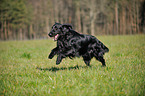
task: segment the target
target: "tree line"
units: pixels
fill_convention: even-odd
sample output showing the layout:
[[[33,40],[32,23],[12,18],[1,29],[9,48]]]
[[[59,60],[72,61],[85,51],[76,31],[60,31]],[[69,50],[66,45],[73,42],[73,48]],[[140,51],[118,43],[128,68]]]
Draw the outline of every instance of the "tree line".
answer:
[[[143,0],[0,0],[0,39],[3,40],[15,40],[32,39],[36,39],[47,38],[47,33],[51,30],[51,26],[56,22],[63,23],[68,23],[72,24],[74,29],[80,33],[96,35],[115,35],[136,34],[145,33],[145,1]]]

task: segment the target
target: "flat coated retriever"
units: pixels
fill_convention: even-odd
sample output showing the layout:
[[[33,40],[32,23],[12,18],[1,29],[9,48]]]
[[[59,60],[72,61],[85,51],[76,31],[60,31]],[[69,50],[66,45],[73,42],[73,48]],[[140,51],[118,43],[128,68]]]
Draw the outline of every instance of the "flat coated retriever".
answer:
[[[51,37],[54,37],[54,40],[57,41],[57,47],[53,49],[48,57],[50,59],[51,59],[55,56],[53,55],[58,55],[56,62],[57,66],[61,62],[63,58],[69,57],[71,60],[74,57],[78,57],[82,56],[84,61],[87,66],[90,66],[90,62],[93,57],[94,57],[102,63],[102,66],[106,66],[105,61],[103,57],[104,53],[109,52],[109,49],[101,42],[98,39],[91,35],[79,34],[78,32],[74,31],[71,25],[69,24],[65,24],[55,23],[52,27],[52,28],[49,34],[47,34]]]

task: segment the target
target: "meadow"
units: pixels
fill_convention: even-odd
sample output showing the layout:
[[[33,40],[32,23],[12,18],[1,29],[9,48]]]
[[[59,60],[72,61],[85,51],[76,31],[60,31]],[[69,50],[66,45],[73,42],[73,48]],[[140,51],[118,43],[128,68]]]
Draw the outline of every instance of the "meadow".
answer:
[[[0,41],[0,96],[42,96],[46,95],[47,96],[127,96],[144,96],[145,92],[145,35],[126,35],[122,36],[96,36],[101,41],[110,49],[109,53],[105,53],[106,67],[102,67],[100,62],[93,58],[91,62],[91,67],[87,67],[81,58],[75,58],[72,60],[68,58],[64,59],[63,60],[60,65],[56,65],[56,55],[52,60],[48,59],[48,55],[51,51],[51,49],[55,47],[56,43],[52,39],[42,40],[37,40],[15,41]]]

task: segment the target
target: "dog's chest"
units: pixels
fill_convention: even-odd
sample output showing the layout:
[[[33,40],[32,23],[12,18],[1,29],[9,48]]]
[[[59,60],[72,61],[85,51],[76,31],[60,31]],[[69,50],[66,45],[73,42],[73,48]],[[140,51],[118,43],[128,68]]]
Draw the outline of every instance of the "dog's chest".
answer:
[[[70,46],[69,41],[67,39],[63,38],[57,41],[57,45],[61,48],[65,48],[69,46]]]

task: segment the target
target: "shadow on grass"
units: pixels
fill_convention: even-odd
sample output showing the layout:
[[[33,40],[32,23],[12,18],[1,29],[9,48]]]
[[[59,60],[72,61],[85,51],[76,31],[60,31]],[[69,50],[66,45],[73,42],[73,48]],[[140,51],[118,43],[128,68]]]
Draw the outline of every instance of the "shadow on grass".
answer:
[[[81,68],[91,68],[91,66],[79,66],[77,65],[73,67],[67,67],[69,68],[65,67],[58,68],[56,67],[46,68],[42,68],[38,67],[35,69],[46,71],[50,71],[54,72],[62,70],[70,70],[75,69],[79,70]]]

